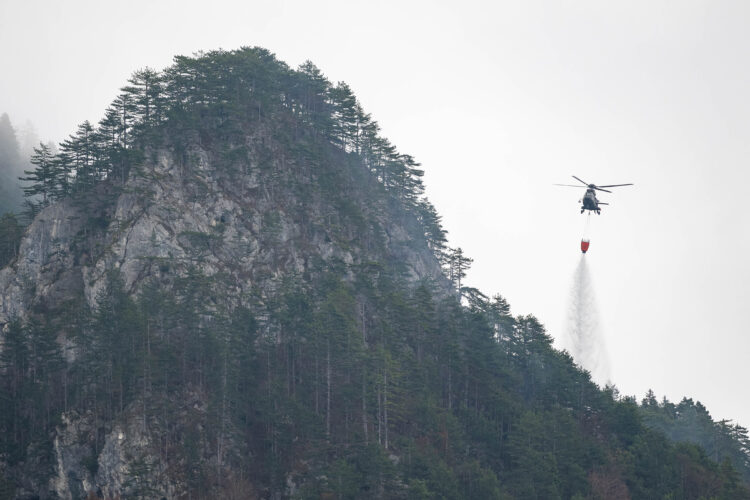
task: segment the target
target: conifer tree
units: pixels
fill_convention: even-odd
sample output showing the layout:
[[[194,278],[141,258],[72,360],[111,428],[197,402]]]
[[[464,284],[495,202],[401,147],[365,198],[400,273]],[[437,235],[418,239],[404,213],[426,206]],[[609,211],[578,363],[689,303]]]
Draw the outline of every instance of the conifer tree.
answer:
[[[132,109],[134,118],[138,123],[148,127],[158,123],[161,119],[163,111],[163,99],[161,78],[159,73],[150,68],[145,68],[134,72],[128,81],[129,85],[121,89],[127,97],[126,101],[132,104]]]
[[[20,177],[19,180],[31,183],[23,188],[24,196],[28,198],[29,206],[29,211],[28,215],[32,218],[40,210],[48,206],[55,198],[57,181],[54,160],[51,150],[47,145],[40,143],[39,147],[34,149],[34,153],[30,160],[31,164],[35,166],[34,170],[25,170],[26,177]]]
[[[329,94],[330,82],[324,77],[322,73],[309,59],[299,66],[298,73],[300,76],[302,105],[309,115],[310,123],[316,132],[320,132],[332,139],[336,140],[331,113],[331,105],[329,101]]]
[[[448,255],[448,275],[456,290],[460,295],[462,292],[462,279],[466,277],[466,272],[470,267],[474,259],[465,256],[462,249],[459,247],[454,249],[450,249]]]
[[[354,95],[350,87],[344,82],[339,82],[336,86],[331,88],[329,94],[333,104],[335,125],[337,133],[337,140],[340,144],[342,148],[348,151],[357,151],[358,141],[358,104]]]

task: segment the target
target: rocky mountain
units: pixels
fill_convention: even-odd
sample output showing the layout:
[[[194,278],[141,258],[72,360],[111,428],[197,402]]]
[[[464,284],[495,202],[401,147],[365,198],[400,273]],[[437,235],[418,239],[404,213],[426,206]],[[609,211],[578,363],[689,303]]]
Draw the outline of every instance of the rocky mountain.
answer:
[[[0,272],[0,370],[0,498],[670,498],[750,498],[737,471],[719,450],[712,459],[694,445],[675,445],[645,425],[635,401],[598,388],[567,354],[554,350],[544,329],[533,316],[513,317],[506,301],[459,285],[469,263],[461,251],[448,249],[438,214],[424,196],[419,164],[390,144],[344,83],[333,85],[309,62],[293,70],[262,48],[180,57],[165,71],[138,70],[96,126],[84,122],[54,156],[38,158],[37,214],[21,240],[17,255]]]

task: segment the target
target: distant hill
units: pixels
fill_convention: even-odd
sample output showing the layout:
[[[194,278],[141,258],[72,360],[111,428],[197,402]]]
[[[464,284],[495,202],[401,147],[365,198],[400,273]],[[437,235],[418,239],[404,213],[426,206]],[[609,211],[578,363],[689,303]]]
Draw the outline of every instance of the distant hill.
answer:
[[[18,177],[23,175],[23,164],[19,152],[19,146],[14,129],[6,112],[0,115],[0,215],[10,211],[19,212],[21,208],[23,197]]]
[[[599,389],[566,353],[555,350],[543,326],[532,316],[513,317],[506,301],[460,285],[471,261],[449,246],[437,212],[425,197],[420,164],[391,145],[345,84],[331,84],[311,62],[294,70],[260,47],[179,57],[164,72],[137,71],[97,125],[86,122],[55,152],[38,160],[34,219],[14,256],[0,272],[0,371],[0,498],[566,498],[750,498],[738,468],[692,444],[673,444],[663,433],[646,425],[643,406],[609,388]]]

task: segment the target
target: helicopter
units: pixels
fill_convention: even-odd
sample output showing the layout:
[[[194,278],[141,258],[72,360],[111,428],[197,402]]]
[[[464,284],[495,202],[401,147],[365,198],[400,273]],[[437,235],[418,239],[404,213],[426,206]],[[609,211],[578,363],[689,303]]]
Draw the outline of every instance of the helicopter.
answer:
[[[597,198],[595,192],[600,191],[611,193],[612,192],[604,188],[627,186],[633,185],[632,183],[624,184],[596,186],[598,185],[588,183],[573,175],[572,177],[582,183],[584,185],[574,185],[556,184],[554,185],[580,188],[584,187],[587,188],[586,192],[580,202],[582,203],[581,210],[581,215],[587,210],[595,212],[599,215],[601,211],[600,205],[608,205],[608,203],[600,202]]]

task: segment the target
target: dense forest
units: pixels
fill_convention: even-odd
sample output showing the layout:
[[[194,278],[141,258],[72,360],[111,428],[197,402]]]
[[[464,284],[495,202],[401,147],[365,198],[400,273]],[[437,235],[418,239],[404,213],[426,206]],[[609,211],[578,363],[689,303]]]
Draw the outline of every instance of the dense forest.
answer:
[[[331,84],[311,62],[294,70],[260,47],[180,56],[162,73],[148,69],[136,72],[97,125],[86,122],[56,150],[44,143],[35,148],[24,189],[29,227],[23,240],[18,221],[0,239],[0,308],[3,333],[0,355],[0,498],[505,498],[556,499],[750,498],[747,430],[725,421],[714,422],[702,404],[686,399],[677,405],[648,393],[640,404],[611,387],[599,388],[568,354],[552,348],[552,339],[534,316],[513,316],[506,300],[463,285],[472,260],[449,245],[437,211],[424,195],[421,165],[387,141],[345,83]],[[32,249],[55,216],[79,224],[66,247],[51,246],[40,276],[66,285],[54,293],[24,274],[24,248]],[[177,191],[183,207],[201,207],[222,193],[209,225],[177,232],[178,221],[206,218],[206,213],[172,210],[159,201]],[[154,220],[138,257],[119,248],[139,222],[123,215],[128,210]],[[81,279],[68,279],[70,269],[81,269]],[[57,258],[70,266],[55,268]]]

